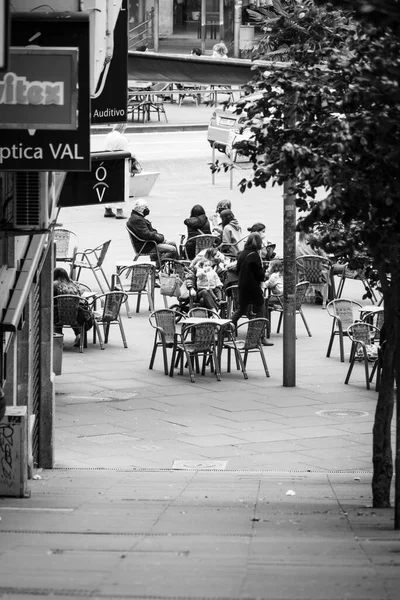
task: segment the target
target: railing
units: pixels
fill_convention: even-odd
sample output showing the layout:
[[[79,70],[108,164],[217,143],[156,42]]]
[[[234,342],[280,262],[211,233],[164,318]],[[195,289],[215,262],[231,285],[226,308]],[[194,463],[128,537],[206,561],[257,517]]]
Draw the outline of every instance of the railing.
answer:
[[[145,46],[150,49],[154,49],[155,29],[155,12],[153,6],[146,14],[146,19],[142,22],[129,30],[128,37],[128,50],[136,50],[142,46]]]

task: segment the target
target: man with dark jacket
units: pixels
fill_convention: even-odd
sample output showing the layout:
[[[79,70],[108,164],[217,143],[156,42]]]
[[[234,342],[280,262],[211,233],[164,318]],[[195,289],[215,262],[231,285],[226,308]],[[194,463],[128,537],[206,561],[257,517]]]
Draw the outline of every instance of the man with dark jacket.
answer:
[[[146,217],[150,212],[147,203],[144,199],[138,199],[135,203],[129,219],[127,223],[128,228],[140,239],[156,242],[160,254],[162,258],[169,258],[178,259],[179,257],[175,242],[167,241],[165,240],[165,236],[157,231]],[[144,247],[144,252],[150,252],[154,249],[154,245],[149,243]],[[142,242],[134,240],[135,249],[139,252],[142,247]]]

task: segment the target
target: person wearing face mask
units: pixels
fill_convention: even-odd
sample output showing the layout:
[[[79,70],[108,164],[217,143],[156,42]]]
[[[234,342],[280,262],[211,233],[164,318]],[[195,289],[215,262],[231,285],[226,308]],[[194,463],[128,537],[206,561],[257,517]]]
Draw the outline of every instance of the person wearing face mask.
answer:
[[[276,245],[271,242],[267,240],[266,233],[266,225],[260,222],[256,222],[246,230],[252,233],[257,232],[261,236],[263,245],[261,251],[261,259],[264,261],[268,261],[273,259],[276,255],[275,251]]]
[[[160,233],[153,227],[151,222],[146,218],[150,212],[147,203],[144,199],[137,199],[135,202],[129,219],[127,225],[132,232],[143,240],[156,241],[160,255],[164,258],[178,259],[179,257],[177,247],[175,242],[169,241],[166,240],[164,235]],[[142,243],[134,241],[137,252],[141,249]],[[153,245],[149,243],[149,247],[144,249],[145,251],[152,251]]]

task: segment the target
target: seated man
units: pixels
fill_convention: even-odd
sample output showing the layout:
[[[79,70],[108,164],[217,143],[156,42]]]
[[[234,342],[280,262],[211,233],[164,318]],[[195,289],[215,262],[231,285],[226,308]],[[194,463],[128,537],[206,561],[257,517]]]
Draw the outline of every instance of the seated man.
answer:
[[[137,199],[134,204],[132,212],[127,224],[130,230],[141,239],[155,241],[157,245],[161,258],[167,258],[178,259],[179,257],[178,251],[175,242],[167,241],[165,240],[165,236],[157,231],[146,217],[150,212],[145,199]],[[134,241],[137,252],[141,249],[142,243]],[[145,251],[152,251],[153,245],[149,244]]]

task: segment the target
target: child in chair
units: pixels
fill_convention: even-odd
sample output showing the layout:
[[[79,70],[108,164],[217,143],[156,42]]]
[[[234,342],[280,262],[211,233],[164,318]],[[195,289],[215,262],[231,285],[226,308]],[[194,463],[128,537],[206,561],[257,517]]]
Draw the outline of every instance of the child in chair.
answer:
[[[222,283],[218,275],[212,266],[211,262],[205,259],[199,261],[196,265],[196,284],[198,291],[203,290],[208,290],[218,306],[223,296],[223,288]]]
[[[283,260],[272,260],[266,273],[266,280],[264,284],[265,289],[268,290],[268,304],[274,303],[276,304],[279,300],[271,298],[271,296],[278,297],[283,296]]]

